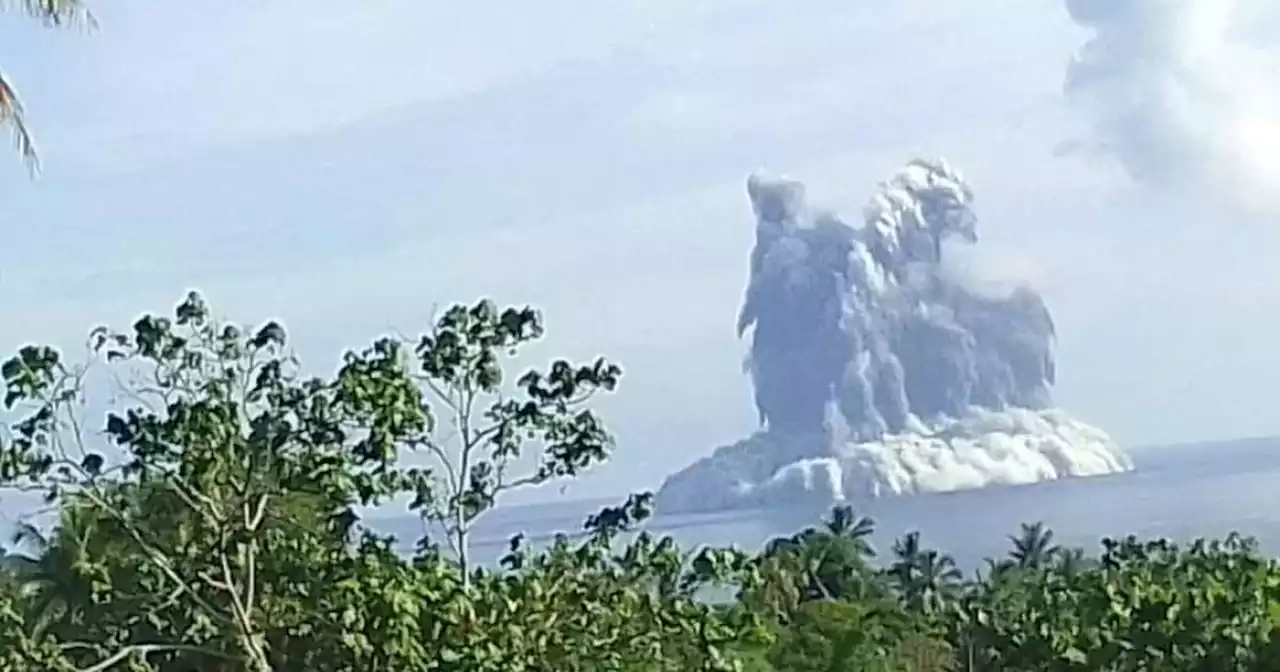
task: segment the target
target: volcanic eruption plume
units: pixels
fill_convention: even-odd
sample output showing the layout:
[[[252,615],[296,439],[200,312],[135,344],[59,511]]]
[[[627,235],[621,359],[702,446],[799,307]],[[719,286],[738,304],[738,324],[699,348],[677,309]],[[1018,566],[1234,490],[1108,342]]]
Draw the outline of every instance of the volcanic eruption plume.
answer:
[[[949,265],[949,249],[978,242],[972,194],[959,173],[942,161],[915,160],[879,188],[864,211],[862,226],[851,226],[832,213],[809,211],[801,183],[754,174],[747,180],[747,192],[756,217],[756,244],[751,254],[750,277],[737,325],[739,336],[752,332],[747,366],[763,431],[668,478],[658,500],[669,511],[759,505],[776,496],[793,499],[797,491],[827,498],[951,489],[1120,471],[1131,468],[1127,457],[1102,433],[1052,409],[1054,324],[1040,295],[1025,285],[998,295],[968,287]]]

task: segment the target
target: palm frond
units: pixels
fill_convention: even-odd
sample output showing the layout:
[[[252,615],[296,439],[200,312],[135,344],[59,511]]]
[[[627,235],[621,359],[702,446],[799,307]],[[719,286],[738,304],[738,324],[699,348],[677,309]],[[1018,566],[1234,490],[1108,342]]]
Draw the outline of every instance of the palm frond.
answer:
[[[41,21],[51,27],[66,27],[75,26],[96,27],[96,20],[83,0],[0,0],[0,10],[8,12],[20,12]]]
[[[25,121],[25,115],[23,106],[7,76],[0,72],[0,124],[6,124],[11,127],[16,148],[32,173],[38,173],[40,168],[39,156],[32,136]]]
[[[58,28],[80,26],[91,29],[97,26],[96,19],[82,0],[0,0],[0,11],[19,12],[39,20],[47,26]],[[0,125],[7,124],[12,130],[16,147],[33,176],[39,173],[40,163],[34,139],[26,123],[23,106],[9,78],[0,72]]]
[[[11,536],[11,543],[16,547],[27,547],[33,549],[36,555],[44,554],[49,545],[49,540],[39,528],[27,521],[21,521],[16,524],[15,529]]]

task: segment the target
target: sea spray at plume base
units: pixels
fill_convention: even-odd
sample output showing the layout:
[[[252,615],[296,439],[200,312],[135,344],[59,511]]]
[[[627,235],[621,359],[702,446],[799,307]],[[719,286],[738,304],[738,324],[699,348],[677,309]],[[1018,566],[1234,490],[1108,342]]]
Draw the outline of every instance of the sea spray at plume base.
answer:
[[[804,453],[804,447],[789,444],[789,438],[765,432],[722,449],[673,476],[664,485],[658,503],[662,512],[709,512],[729,509],[812,504],[820,507],[849,499],[963,490],[999,485],[1021,485],[1072,477],[1100,476],[1133,470],[1132,460],[1101,430],[1074,419],[1061,410],[1010,409],[999,412],[976,408],[972,415],[931,432],[890,435],[878,440],[837,446],[829,456],[799,458],[771,470],[768,454]]]
[[[799,182],[751,175],[746,186],[757,220],[750,278],[738,324],[739,335],[753,328],[748,367],[764,432],[723,449],[667,479],[658,495],[659,508],[670,511],[761,506],[813,496],[821,500],[958,489],[1111,473],[1133,468],[1127,457],[1104,433],[1052,408],[1054,324],[1039,294],[1026,284],[974,286],[975,275],[947,263],[957,247],[978,242],[971,190],[946,162],[913,161],[879,189],[864,212],[864,225],[854,228],[830,213],[809,210]]]

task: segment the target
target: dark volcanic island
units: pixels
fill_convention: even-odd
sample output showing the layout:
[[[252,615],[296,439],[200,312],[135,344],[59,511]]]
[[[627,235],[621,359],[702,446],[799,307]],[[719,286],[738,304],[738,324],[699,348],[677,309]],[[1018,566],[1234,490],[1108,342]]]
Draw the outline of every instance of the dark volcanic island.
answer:
[[[832,214],[807,209],[802,183],[753,175],[746,186],[756,218],[756,243],[751,255],[750,278],[737,326],[740,337],[750,332],[748,367],[762,430],[746,440],[726,446],[669,477],[658,492],[657,509],[667,513],[833,502],[864,497],[943,491],[1113,473],[1132,470],[1132,461],[1104,432],[1072,418],[1052,405],[1054,324],[1040,294],[1023,284],[999,286],[977,282],[951,259],[978,242],[970,189],[946,162],[914,160],[877,191],[866,208],[862,227],[851,226]]]

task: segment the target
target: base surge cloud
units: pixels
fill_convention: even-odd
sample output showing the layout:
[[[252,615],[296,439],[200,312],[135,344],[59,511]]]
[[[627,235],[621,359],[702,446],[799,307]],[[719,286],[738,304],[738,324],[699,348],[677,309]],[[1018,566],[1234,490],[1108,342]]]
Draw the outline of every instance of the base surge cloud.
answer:
[[[1131,461],[1106,434],[1053,408],[1050,390],[1055,378],[1054,324],[1040,295],[1022,283],[1000,291],[976,283],[951,260],[959,247],[976,244],[978,238],[970,188],[946,162],[916,160],[880,187],[865,210],[863,226],[853,227],[831,213],[810,210],[800,182],[754,174],[746,186],[757,221],[748,285],[737,327],[740,337],[752,331],[747,363],[762,430],[751,438],[723,448],[668,478],[658,493],[658,507],[665,512],[700,511],[900,494],[952,490],[1114,473],[1132,469]]]
[[[1085,114],[1091,127],[1087,140],[1065,144],[1063,150],[1082,150],[1115,158],[1135,180],[1154,186],[1198,189],[1247,207],[1274,211],[1280,208],[1280,86],[1280,6],[1272,0],[1065,0],[1071,19],[1092,34],[1069,64],[1064,88],[1068,101]]]

